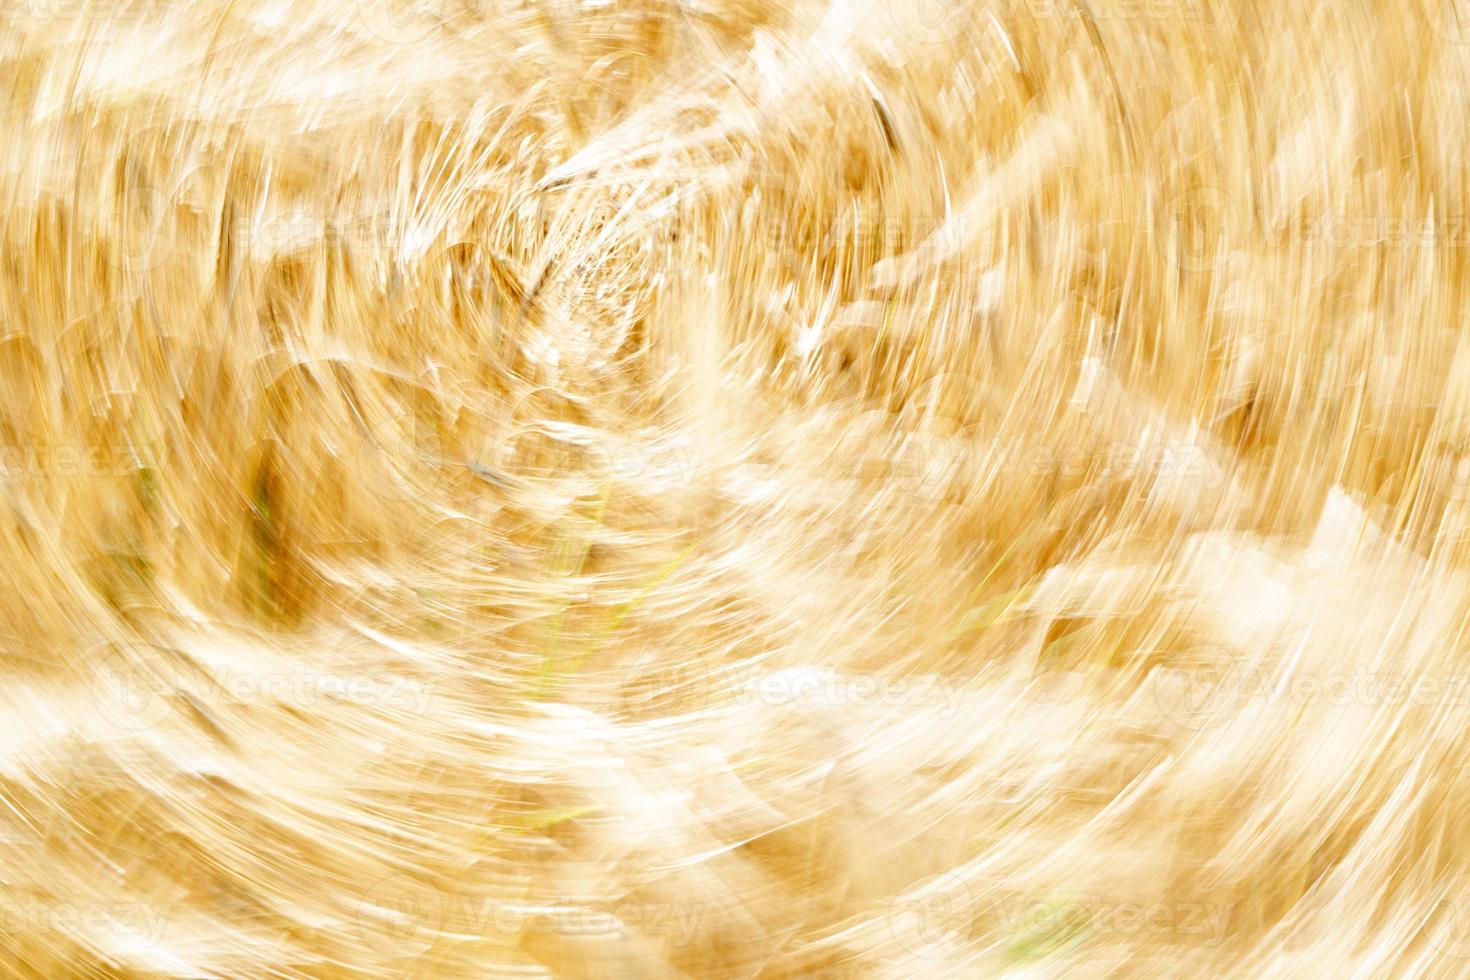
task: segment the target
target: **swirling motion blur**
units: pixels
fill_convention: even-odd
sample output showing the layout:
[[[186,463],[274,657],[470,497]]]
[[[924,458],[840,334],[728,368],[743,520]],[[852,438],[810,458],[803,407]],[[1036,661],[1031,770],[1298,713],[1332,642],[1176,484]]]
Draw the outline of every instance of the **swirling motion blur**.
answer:
[[[0,973],[21,976],[1439,976],[1470,971],[1470,640],[1470,343],[1470,14],[1455,0],[1310,4],[1294,0],[351,0],[19,0],[0,9],[0,552],[4,731],[0,764]]]

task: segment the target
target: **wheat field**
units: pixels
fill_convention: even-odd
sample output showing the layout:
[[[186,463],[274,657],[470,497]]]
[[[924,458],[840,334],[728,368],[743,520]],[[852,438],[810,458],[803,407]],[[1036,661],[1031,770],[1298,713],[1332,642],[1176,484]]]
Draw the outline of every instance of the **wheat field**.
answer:
[[[1451,0],[3,0],[0,35],[0,975],[19,977],[819,977],[1466,977],[1470,960],[1470,4]]]

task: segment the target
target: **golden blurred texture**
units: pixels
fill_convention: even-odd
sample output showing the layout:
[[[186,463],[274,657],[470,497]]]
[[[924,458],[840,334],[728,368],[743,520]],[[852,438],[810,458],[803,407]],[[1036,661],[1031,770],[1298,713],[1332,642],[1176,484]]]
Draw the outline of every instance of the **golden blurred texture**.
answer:
[[[0,975],[22,977],[1304,977],[1470,975],[1470,340],[1470,3],[1441,0],[12,0],[0,7],[0,930]]]

